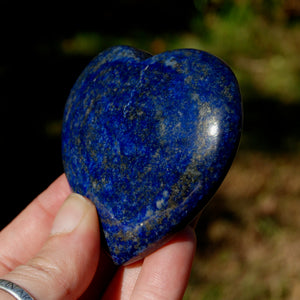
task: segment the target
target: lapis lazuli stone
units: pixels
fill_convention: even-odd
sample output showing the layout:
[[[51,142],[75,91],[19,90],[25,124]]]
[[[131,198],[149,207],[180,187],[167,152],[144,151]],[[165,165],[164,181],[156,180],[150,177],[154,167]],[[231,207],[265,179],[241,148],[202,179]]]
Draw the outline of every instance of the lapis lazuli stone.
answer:
[[[116,264],[129,263],[141,258],[160,247],[177,231],[184,227],[197,216],[217,189],[227,172],[237,149],[240,137],[242,113],[240,92],[235,76],[228,66],[215,56],[202,51],[191,49],[176,50],[153,56],[142,51],[126,46],[115,46],[101,53],[87,66],[72,89],[65,108],[62,138],[62,146],[64,167],[69,182],[73,190],[91,199],[96,205],[110,254]]]

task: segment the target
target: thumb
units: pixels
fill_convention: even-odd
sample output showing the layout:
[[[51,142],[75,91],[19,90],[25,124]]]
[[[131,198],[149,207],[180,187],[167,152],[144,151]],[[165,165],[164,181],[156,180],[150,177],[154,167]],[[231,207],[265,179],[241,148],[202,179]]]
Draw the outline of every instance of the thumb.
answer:
[[[88,287],[93,277],[96,270],[99,258],[100,246],[99,235],[99,224],[95,207],[90,201],[77,194],[71,194],[61,207],[54,221],[50,236],[38,254],[25,265],[21,265],[9,273],[1,277],[20,286],[32,295],[36,299],[77,299]],[[13,299],[4,292],[0,290],[0,299]]]

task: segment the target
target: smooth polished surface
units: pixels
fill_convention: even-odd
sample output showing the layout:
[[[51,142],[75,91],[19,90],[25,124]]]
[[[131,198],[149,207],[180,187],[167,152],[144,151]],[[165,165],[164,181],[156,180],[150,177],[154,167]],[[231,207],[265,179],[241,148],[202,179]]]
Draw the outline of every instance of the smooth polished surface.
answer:
[[[234,156],[239,142],[242,116],[241,99],[238,84],[230,68],[219,59],[208,53],[192,49],[184,49],[167,52],[154,56],[127,46],[117,46],[100,53],[87,67],[74,85],[67,102],[65,110],[62,137],[63,158],[66,175],[73,190],[91,199],[96,205],[110,254],[116,264],[131,262],[140,258],[160,247],[172,234],[185,226],[197,216],[217,189],[227,172]]]

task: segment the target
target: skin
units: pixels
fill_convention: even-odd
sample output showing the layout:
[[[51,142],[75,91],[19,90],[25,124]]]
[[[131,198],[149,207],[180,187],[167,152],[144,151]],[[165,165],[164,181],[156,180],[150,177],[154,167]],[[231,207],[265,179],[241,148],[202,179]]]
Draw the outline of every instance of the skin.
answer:
[[[193,229],[189,227],[178,233],[169,243],[140,261],[133,264],[116,268],[101,248],[99,223],[95,207],[89,200],[77,194],[72,194],[64,173],[56,180],[5,228],[0,233],[0,278],[9,280],[19,285],[26,290],[36,299],[99,299],[100,295],[105,299],[173,300],[182,299],[188,282],[196,245],[196,239]],[[0,289],[0,298],[4,300],[15,299]]]

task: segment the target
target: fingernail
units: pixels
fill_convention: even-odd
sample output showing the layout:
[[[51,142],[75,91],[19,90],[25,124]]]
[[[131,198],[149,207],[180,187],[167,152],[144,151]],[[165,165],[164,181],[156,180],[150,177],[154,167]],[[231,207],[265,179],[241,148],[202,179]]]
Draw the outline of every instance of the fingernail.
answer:
[[[82,196],[73,192],[65,201],[59,211],[54,221],[51,232],[51,235],[65,233],[69,233],[73,231],[79,224],[81,220],[85,214],[92,204]]]

